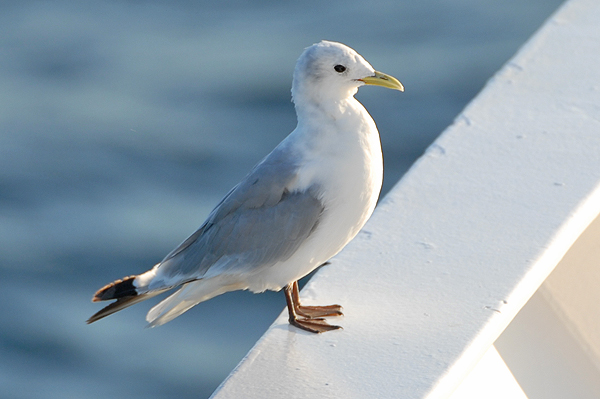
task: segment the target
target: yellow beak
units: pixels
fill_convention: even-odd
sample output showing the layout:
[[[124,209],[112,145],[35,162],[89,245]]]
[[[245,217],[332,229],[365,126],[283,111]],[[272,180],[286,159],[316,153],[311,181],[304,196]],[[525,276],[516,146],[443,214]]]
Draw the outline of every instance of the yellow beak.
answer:
[[[360,79],[359,80],[363,82],[367,85],[372,85],[384,87],[391,89],[398,90],[402,92],[404,91],[404,87],[397,79],[392,76],[385,74],[381,72],[375,71],[374,76],[371,76]]]

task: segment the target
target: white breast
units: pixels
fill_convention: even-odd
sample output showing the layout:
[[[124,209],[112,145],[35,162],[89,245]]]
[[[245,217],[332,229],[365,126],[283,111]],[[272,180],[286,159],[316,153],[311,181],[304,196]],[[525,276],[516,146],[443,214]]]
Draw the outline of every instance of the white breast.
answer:
[[[255,292],[260,292],[266,289],[277,290],[289,283],[306,275],[336,254],[358,233],[373,212],[381,189],[383,174],[383,166],[380,139],[374,122],[362,105],[352,97],[337,119],[332,119],[317,126],[301,126],[292,134],[293,142],[307,148],[298,148],[304,155],[302,165],[294,189],[303,190],[316,184],[322,188],[321,199],[325,207],[317,229],[291,258],[251,278],[249,289]]]

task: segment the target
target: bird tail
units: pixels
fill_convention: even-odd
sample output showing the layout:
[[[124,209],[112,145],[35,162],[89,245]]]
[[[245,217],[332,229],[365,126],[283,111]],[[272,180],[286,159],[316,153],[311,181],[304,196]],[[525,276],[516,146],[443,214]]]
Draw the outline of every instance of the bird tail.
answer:
[[[180,315],[199,303],[229,291],[247,288],[243,285],[224,277],[212,277],[214,278],[196,280],[185,283],[179,290],[165,299],[150,310],[146,318],[149,323],[148,327],[154,327],[164,324]],[[172,289],[173,285],[158,289],[148,290],[147,280],[154,275],[143,274],[138,276],[129,276],[109,284],[97,291],[92,300],[94,302],[116,299],[116,301],[103,308],[87,320],[89,324],[135,304]],[[140,281],[134,284],[137,277]]]
[[[205,301],[226,292],[246,288],[242,285],[226,281],[222,278],[214,277],[213,278],[196,280],[187,283],[177,291],[152,308],[148,313],[146,319],[149,323],[148,327],[153,327],[162,325],[172,320],[201,302]]]
[[[92,300],[94,302],[104,301],[113,299],[117,299],[116,301],[103,308],[88,319],[87,322],[89,324],[94,322],[130,306],[150,298],[163,292],[171,288],[161,289],[143,293],[139,293],[133,283],[138,276],[130,276],[117,280],[103,287],[96,292]]]

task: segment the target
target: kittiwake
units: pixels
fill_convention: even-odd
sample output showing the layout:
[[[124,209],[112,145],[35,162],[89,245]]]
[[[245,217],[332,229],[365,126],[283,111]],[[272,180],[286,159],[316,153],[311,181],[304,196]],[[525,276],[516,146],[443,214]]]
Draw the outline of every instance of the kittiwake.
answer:
[[[306,331],[318,333],[341,328],[327,323],[322,317],[342,315],[340,305],[304,306],[300,304],[297,281],[334,256],[353,239],[372,214],[381,190],[383,175],[383,163],[379,133],[371,116],[355,98],[358,88],[364,85],[373,85],[403,91],[403,86],[396,78],[377,71],[357,52],[341,43],[322,41],[307,48],[298,59],[293,76],[292,93],[298,120],[297,127],[237,185],[221,200],[198,230],[147,272],[118,280],[103,287],[93,296],[93,301],[116,300],[92,316],[87,323],[91,323],[136,303],[175,288],[180,289],[149,310],[146,318],[150,326],[163,325],[199,303],[229,291],[246,289],[258,293],[268,290],[284,290],[291,324]]]

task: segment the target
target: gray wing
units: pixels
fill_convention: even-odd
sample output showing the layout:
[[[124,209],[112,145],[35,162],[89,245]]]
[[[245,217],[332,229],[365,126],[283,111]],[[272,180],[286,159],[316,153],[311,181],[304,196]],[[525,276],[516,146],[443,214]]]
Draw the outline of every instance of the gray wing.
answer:
[[[314,186],[305,191],[291,191],[287,188],[296,180],[298,167],[289,160],[295,158],[284,151],[274,152],[257,165],[247,177],[230,191],[211,213],[203,225],[163,260],[159,266],[161,274],[168,278],[175,278],[182,282],[201,278],[217,263],[220,273],[233,273],[246,272],[259,267],[265,267],[289,258],[315,229],[324,208],[319,198],[319,186]]]

